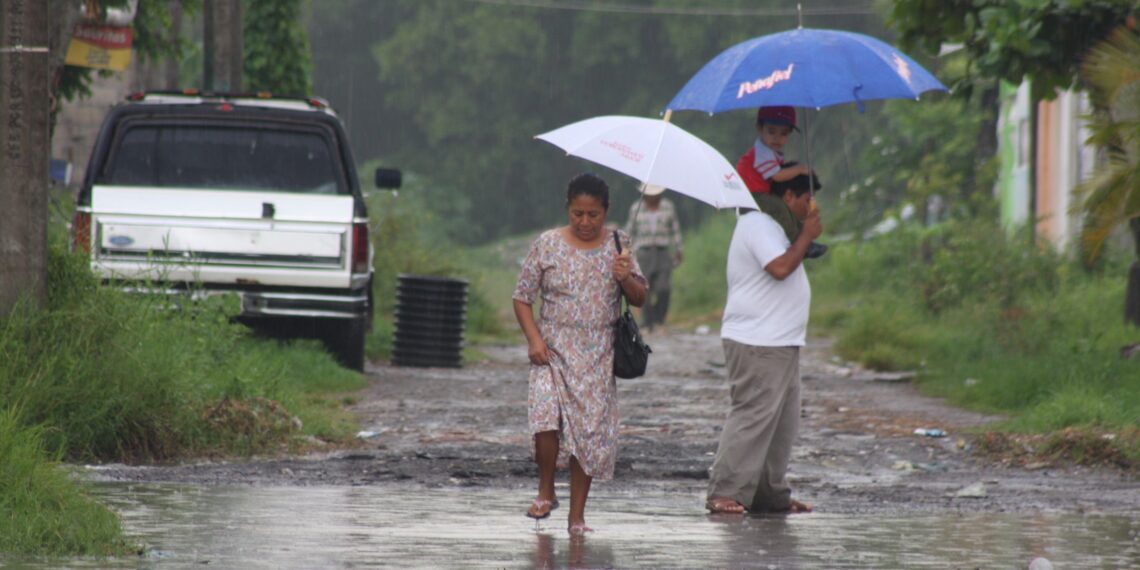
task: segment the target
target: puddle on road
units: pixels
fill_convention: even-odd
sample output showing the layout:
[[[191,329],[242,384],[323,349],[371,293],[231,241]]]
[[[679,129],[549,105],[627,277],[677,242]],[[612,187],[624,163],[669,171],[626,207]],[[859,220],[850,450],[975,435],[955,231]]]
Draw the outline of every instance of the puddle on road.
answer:
[[[566,500],[552,518],[537,523],[522,516],[532,491],[500,489],[420,489],[407,487],[216,487],[103,483],[95,485],[95,493],[120,512],[131,535],[148,548],[146,556],[105,560],[0,561],[5,568],[36,570],[51,568],[407,568],[411,567],[572,568],[1026,568],[1033,557],[1044,556],[1058,568],[1140,568],[1140,513],[1131,516],[1054,513],[921,515],[896,517],[816,514],[790,517],[708,516],[701,511],[702,495],[664,492],[653,496],[608,493],[602,484],[593,489],[588,522],[597,531],[580,540],[570,540],[565,532]]]

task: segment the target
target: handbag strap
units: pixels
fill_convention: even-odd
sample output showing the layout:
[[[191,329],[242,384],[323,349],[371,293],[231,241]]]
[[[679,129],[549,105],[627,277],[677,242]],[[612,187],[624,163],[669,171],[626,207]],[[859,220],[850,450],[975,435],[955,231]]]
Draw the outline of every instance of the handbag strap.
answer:
[[[620,255],[622,252],[622,247],[617,229],[613,229],[613,236],[616,250]],[[624,310],[627,311],[629,310],[628,300],[625,295],[619,282],[619,297],[620,299],[619,304],[624,303]]]

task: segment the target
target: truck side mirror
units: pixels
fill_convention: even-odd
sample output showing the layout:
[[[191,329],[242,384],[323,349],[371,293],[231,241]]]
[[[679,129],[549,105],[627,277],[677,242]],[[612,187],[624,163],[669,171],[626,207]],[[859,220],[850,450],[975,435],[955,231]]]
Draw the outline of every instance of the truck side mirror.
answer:
[[[400,188],[402,181],[402,173],[399,169],[377,168],[375,172],[375,186],[378,188],[386,188],[395,189]]]

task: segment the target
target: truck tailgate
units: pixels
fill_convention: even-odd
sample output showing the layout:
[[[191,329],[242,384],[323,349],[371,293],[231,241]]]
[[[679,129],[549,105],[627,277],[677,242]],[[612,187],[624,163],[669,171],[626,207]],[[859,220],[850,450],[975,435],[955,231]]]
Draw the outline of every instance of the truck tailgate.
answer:
[[[234,283],[320,287],[348,287],[353,215],[353,197],[342,195],[322,195],[108,186],[95,186],[92,192],[93,262],[108,277],[143,278],[210,283]],[[301,283],[296,282],[297,268],[305,269]],[[153,275],[156,270],[164,272],[161,276]]]

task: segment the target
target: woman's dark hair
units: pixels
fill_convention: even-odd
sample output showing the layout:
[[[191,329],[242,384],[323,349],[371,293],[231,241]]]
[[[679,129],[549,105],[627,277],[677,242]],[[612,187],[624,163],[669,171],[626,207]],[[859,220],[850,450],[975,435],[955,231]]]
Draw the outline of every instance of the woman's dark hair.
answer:
[[[578,175],[571,179],[567,188],[567,198],[566,205],[569,206],[574,199],[582,195],[586,195],[594,198],[601,202],[604,210],[608,211],[609,201],[609,188],[607,183],[600,177],[592,173],[587,172]]]

